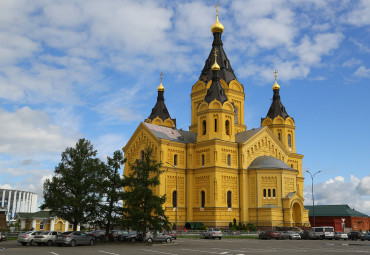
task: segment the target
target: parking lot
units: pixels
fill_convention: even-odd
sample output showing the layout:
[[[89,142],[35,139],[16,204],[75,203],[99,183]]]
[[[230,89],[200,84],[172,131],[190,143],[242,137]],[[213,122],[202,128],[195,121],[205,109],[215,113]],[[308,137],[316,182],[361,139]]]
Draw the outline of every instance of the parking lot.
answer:
[[[237,255],[252,254],[295,254],[299,253],[314,254],[370,254],[370,241],[348,241],[326,240],[269,240],[247,239],[227,239],[217,240],[180,238],[169,244],[163,243],[148,244],[144,243],[129,244],[127,243],[103,243],[92,246],[64,247],[56,247],[22,246],[15,241],[9,241],[0,243],[0,254],[12,254],[21,255],[42,254],[65,255],[79,254],[83,255],[93,254],[102,255],[106,254],[111,255],[124,255],[128,254],[137,255],[178,255],[201,254]]]

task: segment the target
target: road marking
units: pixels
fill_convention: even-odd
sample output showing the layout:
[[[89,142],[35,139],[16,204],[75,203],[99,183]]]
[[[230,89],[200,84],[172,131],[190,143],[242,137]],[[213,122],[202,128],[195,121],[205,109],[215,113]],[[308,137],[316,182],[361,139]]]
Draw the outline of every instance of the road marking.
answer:
[[[50,252],[50,253],[56,255],[60,255],[54,252]]]
[[[183,249],[181,250],[196,252],[210,253],[215,254],[222,254],[219,252],[205,251],[199,250],[187,249]]]
[[[164,254],[174,255],[178,255],[179,254],[169,253],[156,251],[152,250],[142,249],[141,250],[149,252],[157,253]]]
[[[228,254],[230,252],[220,252],[222,253],[218,253],[221,254]]]
[[[99,252],[113,255],[120,255],[118,254],[109,252],[103,251],[99,251]]]

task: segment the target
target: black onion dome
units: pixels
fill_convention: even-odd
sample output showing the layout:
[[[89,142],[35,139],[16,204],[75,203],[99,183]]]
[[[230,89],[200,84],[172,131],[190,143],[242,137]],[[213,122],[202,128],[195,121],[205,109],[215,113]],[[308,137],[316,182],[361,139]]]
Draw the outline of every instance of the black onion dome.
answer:
[[[164,90],[158,90],[158,93],[156,105],[152,109],[152,111],[148,119],[152,120],[158,117],[164,121],[165,120],[169,118],[176,124],[176,119],[171,119],[171,117],[164,102]]]
[[[281,117],[285,119],[289,116],[287,112],[280,99],[279,90],[280,89],[274,89],[273,92],[274,90],[273,100],[269,110],[267,114],[266,118],[268,117],[272,119],[280,115]]]
[[[226,101],[228,100],[224,90],[221,85],[220,80],[219,73],[221,72],[218,70],[212,70],[213,72],[212,83],[210,87],[207,91],[207,93],[204,99],[205,102],[209,103],[216,99],[222,103],[222,104]]]

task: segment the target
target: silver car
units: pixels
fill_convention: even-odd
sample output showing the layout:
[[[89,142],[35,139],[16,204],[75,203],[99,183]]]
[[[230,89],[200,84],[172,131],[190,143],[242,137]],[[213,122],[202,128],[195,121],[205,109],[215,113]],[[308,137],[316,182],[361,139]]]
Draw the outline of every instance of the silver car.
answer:
[[[41,232],[41,233],[34,236],[34,243],[35,243],[39,246],[43,245],[52,246],[54,243],[56,236],[61,233],[60,232],[54,231],[43,231],[45,232]]]
[[[339,240],[341,239],[346,240],[348,239],[348,235],[346,233],[342,232],[335,232],[334,236],[335,240]]]
[[[82,232],[78,231],[69,231],[60,234],[56,236],[55,240],[55,244],[58,246],[68,245],[72,247],[76,246],[77,245],[90,245],[90,246],[94,245],[94,238]]]
[[[206,239],[211,239],[211,238],[213,239],[218,238],[220,241],[222,237],[222,231],[218,228],[210,228],[205,232],[203,234],[203,238]]]
[[[165,242],[169,243],[172,242],[172,237],[169,235],[165,233],[153,232],[155,233],[150,232],[148,233],[147,234],[147,242],[151,243],[154,242]]]
[[[282,232],[281,233],[281,239],[288,239],[292,240],[295,239],[300,240],[301,238],[301,237],[297,232],[291,231],[284,231]]]
[[[41,232],[37,231],[30,231],[23,233],[19,235],[17,240],[19,244],[20,243],[24,246],[26,246],[28,244],[31,246],[35,245],[34,244],[34,239],[35,235],[39,234]]]

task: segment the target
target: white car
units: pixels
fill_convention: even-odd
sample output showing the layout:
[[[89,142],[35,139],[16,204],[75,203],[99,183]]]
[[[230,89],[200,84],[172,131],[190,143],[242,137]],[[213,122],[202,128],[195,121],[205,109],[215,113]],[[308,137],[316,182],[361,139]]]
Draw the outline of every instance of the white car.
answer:
[[[346,233],[342,232],[335,232],[334,236],[335,238],[335,240],[339,240],[341,239],[346,240],[348,239],[348,235]]]
[[[218,238],[220,241],[222,237],[222,231],[218,228],[210,228],[205,232],[203,234],[203,238],[206,239],[211,239],[211,238],[213,239]]]
[[[23,245],[24,246],[26,246],[28,244],[31,246],[35,245],[34,244],[34,240],[33,240],[35,236],[36,235],[40,233],[39,231],[29,231],[24,233],[23,233],[19,235],[17,241]]]
[[[283,231],[281,234],[281,239],[291,239],[289,240],[295,239],[300,240],[301,238],[301,237],[297,232],[291,231]]]
[[[35,235],[33,240],[38,246],[45,245],[50,246],[54,245],[55,239],[58,234],[60,234],[60,232],[54,231],[44,231],[39,234]]]

